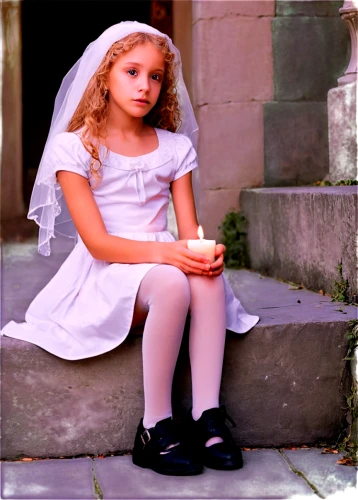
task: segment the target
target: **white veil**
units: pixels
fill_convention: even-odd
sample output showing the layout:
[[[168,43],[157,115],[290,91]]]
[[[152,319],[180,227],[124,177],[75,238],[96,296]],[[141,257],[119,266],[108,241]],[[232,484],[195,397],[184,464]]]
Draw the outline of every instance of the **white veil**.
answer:
[[[134,21],[125,21],[112,26],[106,30],[94,41],[88,45],[82,56],[75,64],[66,75],[63,80],[55,100],[54,110],[49,133],[37,174],[31,197],[28,215],[28,219],[34,220],[39,226],[38,250],[40,254],[47,256],[51,254],[50,240],[58,234],[72,238],[76,238],[77,232],[66,205],[61,188],[57,182],[53,166],[47,161],[46,150],[50,141],[56,134],[66,131],[69,123],[78,105],[90,79],[100,64],[103,58],[112,44],[132,33],[141,32],[163,36],[168,40],[170,49],[175,55],[175,60],[178,64],[177,84],[176,86],[181,115],[182,124],[179,131],[190,138],[195,148],[197,148],[197,141],[198,127],[188,93],[183,78],[180,54],[170,38],[156,29],[148,25]]]

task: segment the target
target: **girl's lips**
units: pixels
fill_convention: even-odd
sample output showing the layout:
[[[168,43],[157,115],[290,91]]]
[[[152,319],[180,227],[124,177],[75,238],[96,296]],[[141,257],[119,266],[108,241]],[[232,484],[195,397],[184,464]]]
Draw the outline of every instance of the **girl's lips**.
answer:
[[[138,102],[144,104],[149,104],[149,101],[145,100],[138,99],[133,101]]]

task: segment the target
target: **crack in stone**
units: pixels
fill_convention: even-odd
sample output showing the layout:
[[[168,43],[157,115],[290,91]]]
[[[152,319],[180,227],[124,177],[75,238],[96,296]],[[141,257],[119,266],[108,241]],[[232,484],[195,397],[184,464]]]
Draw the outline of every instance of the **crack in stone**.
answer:
[[[284,453],[281,449],[276,450],[278,451],[292,472],[294,472],[297,476],[302,478],[312,490],[319,498],[325,499],[326,498],[322,495],[314,484],[310,482],[303,472],[298,470]]]
[[[230,104],[250,104],[252,103],[263,104],[275,102],[280,103],[277,101],[269,101],[266,99],[257,99],[253,98],[251,99],[238,101],[234,100],[230,100],[217,102],[209,102],[199,103],[195,104],[195,108],[199,108],[209,106],[220,106]]]
[[[259,19],[264,18],[272,18],[272,20],[275,16],[276,15],[268,14],[267,15],[263,14],[259,15],[259,14],[252,15],[240,13],[229,13],[229,14],[222,16],[213,16],[206,18],[201,18],[201,17],[195,20],[192,24],[192,26],[194,26],[200,21],[211,21],[216,20],[233,19],[238,17],[249,18]]]
[[[96,475],[94,465],[94,459],[90,459],[92,460],[92,475],[94,491],[95,494],[97,499],[99,500],[103,500],[104,496],[97,478]]]
[[[253,19],[263,19],[267,18],[273,20],[289,19],[300,18],[312,19],[312,17],[317,18],[323,17],[328,18],[336,19],[337,16],[334,14],[323,14],[317,13],[313,16],[307,13],[295,13],[290,15],[280,14],[281,15],[273,14],[243,14],[231,12],[231,13],[221,16],[199,17],[192,24],[193,27],[201,21],[221,21],[224,19],[234,19],[238,17],[247,17]]]

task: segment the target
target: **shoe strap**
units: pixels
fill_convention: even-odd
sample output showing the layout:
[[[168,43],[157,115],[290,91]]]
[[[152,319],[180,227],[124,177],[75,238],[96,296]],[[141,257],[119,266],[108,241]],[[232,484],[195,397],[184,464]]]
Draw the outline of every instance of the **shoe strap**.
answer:
[[[234,428],[236,424],[231,417],[227,414],[226,409],[224,405],[219,408],[215,408],[205,411],[201,417],[198,422],[202,423],[198,427],[198,431],[200,432],[202,441],[206,442],[209,439],[213,437],[221,437],[225,441],[231,441],[232,437],[230,432],[225,423],[228,419]]]
[[[176,445],[180,440],[179,435],[176,424],[170,419],[166,419],[157,423],[155,427],[149,429],[145,429],[140,435],[144,448],[148,445],[158,451],[166,451],[170,445]]]

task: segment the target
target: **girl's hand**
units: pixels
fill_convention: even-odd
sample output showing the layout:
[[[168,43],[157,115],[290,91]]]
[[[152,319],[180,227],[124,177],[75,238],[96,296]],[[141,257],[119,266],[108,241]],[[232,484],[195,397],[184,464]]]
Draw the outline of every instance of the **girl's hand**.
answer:
[[[186,274],[191,274],[208,275],[210,268],[210,261],[203,255],[192,251],[187,248],[187,240],[179,240],[175,242],[164,243],[162,247],[163,248],[162,263],[176,266]]]
[[[207,274],[210,276],[218,276],[223,272],[224,268],[224,253],[226,249],[226,247],[222,244],[217,244],[216,246],[215,255],[216,259],[210,266],[210,270]]]

